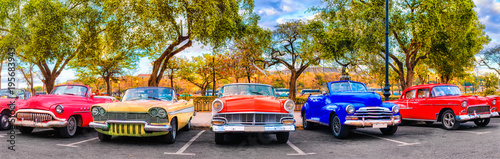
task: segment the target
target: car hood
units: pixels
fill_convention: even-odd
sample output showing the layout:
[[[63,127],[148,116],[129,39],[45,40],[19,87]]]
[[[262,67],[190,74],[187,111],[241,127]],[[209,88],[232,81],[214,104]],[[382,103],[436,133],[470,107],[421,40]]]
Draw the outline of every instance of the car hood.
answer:
[[[103,107],[106,111],[111,112],[148,112],[148,110],[152,107],[159,105],[172,104],[172,102],[167,101],[163,101],[143,100],[139,100],[135,101],[128,101],[120,102],[108,103],[104,103],[93,105]]]
[[[489,99],[485,97],[477,96],[468,96],[462,95],[460,96],[446,96],[434,97],[433,99],[438,101],[447,102],[455,102],[455,101],[460,103],[465,100],[467,101],[468,105],[489,105],[488,100],[489,102]],[[451,104],[455,104],[453,103],[448,103]]]
[[[365,105],[363,106],[382,106],[382,101],[380,95],[374,92],[335,92],[330,95],[330,100],[334,103],[360,103]]]
[[[70,95],[44,95],[42,96],[35,96],[28,99],[25,104],[19,105],[18,109],[35,109],[46,110],[50,110],[51,106],[53,106],[59,104],[71,103],[80,102],[85,99],[85,97]]]
[[[284,112],[282,107],[281,100],[278,99],[274,97],[266,96],[255,96],[241,95],[237,96],[220,97],[219,100],[223,101],[224,105],[223,112]]]

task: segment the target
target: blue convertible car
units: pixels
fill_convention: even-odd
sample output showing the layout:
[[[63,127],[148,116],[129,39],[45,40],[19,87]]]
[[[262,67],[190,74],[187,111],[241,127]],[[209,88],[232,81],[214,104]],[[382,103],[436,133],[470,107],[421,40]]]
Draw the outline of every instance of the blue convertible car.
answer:
[[[336,138],[345,138],[349,135],[349,130],[362,127],[380,128],[382,134],[391,135],[397,131],[397,125],[401,123],[399,112],[399,108],[396,104],[382,102],[380,95],[374,92],[368,92],[365,84],[353,81],[335,81],[329,83],[323,87],[323,94],[315,95],[310,95],[302,108],[301,114],[303,122],[304,129],[311,129],[315,124],[319,124],[329,126]]]

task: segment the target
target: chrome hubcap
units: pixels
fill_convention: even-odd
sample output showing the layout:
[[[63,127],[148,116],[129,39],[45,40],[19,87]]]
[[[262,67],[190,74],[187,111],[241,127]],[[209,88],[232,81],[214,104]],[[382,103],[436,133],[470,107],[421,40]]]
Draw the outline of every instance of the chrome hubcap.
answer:
[[[177,127],[175,122],[173,126],[172,129],[173,127],[172,131],[172,135],[175,140],[176,136],[176,131]]]
[[[76,132],[76,119],[72,117],[71,117],[68,123],[67,129],[69,134],[72,135],[74,135]]]
[[[445,113],[443,120],[443,124],[447,127],[453,127],[453,126],[455,123],[455,119],[454,115],[453,115],[449,113],[447,113],[446,115]]]
[[[1,121],[2,126],[1,124],[1,126],[4,128],[7,128],[9,126],[9,122],[7,117],[6,115],[2,116]]]
[[[333,129],[334,133],[338,134],[340,131],[340,129],[341,125],[338,117],[336,115],[333,119],[333,123],[332,126],[333,124]]]

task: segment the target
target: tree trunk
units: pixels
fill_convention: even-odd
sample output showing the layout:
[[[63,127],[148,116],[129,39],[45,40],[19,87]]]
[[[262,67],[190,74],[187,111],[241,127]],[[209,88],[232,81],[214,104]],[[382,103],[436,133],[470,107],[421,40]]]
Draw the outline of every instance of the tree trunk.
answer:
[[[53,74],[52,76],[46,77],[45,81],[44,82],[46,89],[47,93],[51,93],[54,87],[55,79],[57,77],[53,77]]]
[[[248,83],[251,83],[251,77],[249,76],[247,76]]]
[[[296,72],[292,71],[291,70],[290,80],[288,85],[289,89],[289,94],[288,98],[294,101],[295,101],[296,97],[296,81],[298,77],[296,74]]]
[[[201,94],[202,96],[206,96],[206,87],[199,88],[201,89]]]
[[[174,88],[173,83],[173,69],[172,72],[170,76],[170,84],[171,88]]]

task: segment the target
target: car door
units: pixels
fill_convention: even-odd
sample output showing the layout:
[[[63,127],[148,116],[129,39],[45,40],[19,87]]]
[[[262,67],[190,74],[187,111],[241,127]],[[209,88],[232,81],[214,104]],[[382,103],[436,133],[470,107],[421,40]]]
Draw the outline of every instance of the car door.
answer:
[[[409,103],[412,108],[413,115],[415,119],[423,119],[428,120],[430,110],[429,112],[430,107],[428,99],[429,95],[429,89],[427,88],[421,88],[416,91],[416,95],[414,99],[410,99]]]
[[[324,105],[324,98],[327,96],[321,95],[310,95],[309,98],[309,112],[306,112],[307,116],[308,116],[307,118],[315,121],[319,121],[319,116],[321,116],[321,109]]]
[[[405,92],[401,100],[401,103],[399,104],[400,108],[400,113],[403,119],[409,118],[410,119],[416,118],[414,117],[413,108],[413,104],[415,97],[416,91],[414,88],[413,90],[409,90]]]

